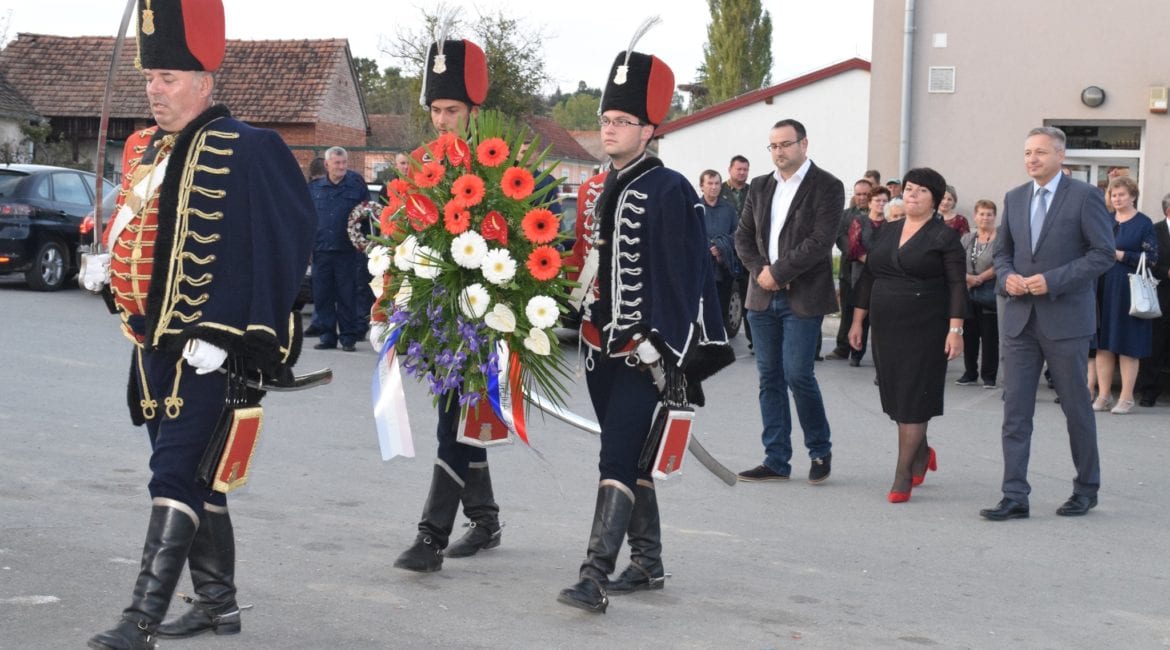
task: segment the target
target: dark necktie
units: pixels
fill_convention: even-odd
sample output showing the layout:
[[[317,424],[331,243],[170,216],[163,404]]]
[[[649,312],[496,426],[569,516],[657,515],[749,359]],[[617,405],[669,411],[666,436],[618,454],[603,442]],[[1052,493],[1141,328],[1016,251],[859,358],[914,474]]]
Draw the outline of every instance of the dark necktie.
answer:
[[[1031,216],[1031,231],[1032,251],[1035,252],[1043,225],[1046,218],[1047,208],[1045,198],[1048,192],[1047,188],[1041,187],[1037,189],[1035,196],[1037,200]]]

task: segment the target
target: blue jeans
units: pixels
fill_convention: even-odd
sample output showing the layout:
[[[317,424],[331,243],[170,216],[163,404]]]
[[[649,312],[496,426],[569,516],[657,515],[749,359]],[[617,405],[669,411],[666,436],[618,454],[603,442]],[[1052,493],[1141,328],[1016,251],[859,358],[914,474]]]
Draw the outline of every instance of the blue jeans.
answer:
[[[762,311],[748,311],[747,318],[752,326],[755,355],[759,376],[759,399],[763,424],[762,439],[765,449],[764,465],[773,471],[785,475],[790,475],[792,417],[787,392],[791,390],[810,459],[826,457],[831,451],[830,431],[818,382],[815,376],[814,361],[818,341],[821,337],[822,316],[800,317],[791,311],[785,290],[776,293],[767,309]]]

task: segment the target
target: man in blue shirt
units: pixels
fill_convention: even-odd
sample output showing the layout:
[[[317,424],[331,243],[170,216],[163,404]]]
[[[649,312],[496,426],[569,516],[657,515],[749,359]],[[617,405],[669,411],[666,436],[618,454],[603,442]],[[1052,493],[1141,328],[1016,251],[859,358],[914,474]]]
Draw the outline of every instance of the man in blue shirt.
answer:
[[[357,284],[357,271],[360,255],[350,241],[347,230],[349,213],[360,203],[368,199],[368,189],[362,176],[348,169],[348,157],[345,149],[335,146],[327,150],[325,155],[327,175],[309,183],[309,191],[317,211],[318,223],[313,254],[313,277],[314,315],[311,330],[320,332],[320,339],[314,349],[336,349],[339,340],[344,351],[354,351],[356,342],[364,333],[356,312]]]

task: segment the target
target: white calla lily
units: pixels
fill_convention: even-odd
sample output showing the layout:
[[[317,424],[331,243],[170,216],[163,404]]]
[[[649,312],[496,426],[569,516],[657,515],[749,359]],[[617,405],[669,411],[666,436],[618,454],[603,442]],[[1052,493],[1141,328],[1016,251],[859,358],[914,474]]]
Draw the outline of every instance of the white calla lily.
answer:
[[[551,345],[547,334],[539,328],[534,327],[530,329],[529,334],[523,341],[523,345],[532,352],[539,355],[546,356],[551,353]]]
[[[502,302],[497,302],[493,307],[491,312],[487,313],[484,319],[486,325],[492,329],[504,333],[510,333],[515,331],[516,327],[516,317],[510,308]]]

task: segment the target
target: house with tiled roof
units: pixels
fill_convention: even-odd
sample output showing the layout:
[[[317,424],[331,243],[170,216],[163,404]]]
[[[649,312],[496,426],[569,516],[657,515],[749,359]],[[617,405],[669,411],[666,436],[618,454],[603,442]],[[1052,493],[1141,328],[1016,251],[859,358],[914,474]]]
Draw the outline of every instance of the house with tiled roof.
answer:
[[[597,172],[600,161],[588,151],[564,128],[551,118],[536,116],[527,116],[525,121],[535,134],[539,136],[541,149],[551,147],[545,161],[545,169],[555,163],[557,167],[556,174],[565,179],[565,186],[561,190],[575,192],[577,187]]]
[[[228,40],[223,64],[216,74],[215,101],[226,104],[236,117],[254,125],[275,130],[290,145],[303,165],[330,146],[365,147],[369,130],[364,101],[346,39],[305,39],[301,40]],[[53,138],[62,137],[73,144],[75,160],[80,161],[95,151],[101,105],[114,43],[113,37],[69,37],[22,33],[0,52],[0,73],[53,126]],[[141,72],[135,68],[134,40],[128,40],[116,73],[108,136],[110,143],[107,166],[114,171],[120,163],[120,142],[133,132],[152,123]],[[350,163],[360,169],[363,162],[359,151]]]
[[[23,127],[40,125],[43,119],[26,99],[0,75],[0,162],[32,162],[32,144]]]
[[[700,174],[707,169],[715,170],[725,177],[733,155],[742,155],[749,159],[751,177],[774,172],[775,168],[767,148],[770,128],[781,119],[794,118],[806,126],[809,142],[808,155],[816,164],[837,176],[849,187],[868,169],[870,63],[857,57],[786,80],[776,85],[749,92],[663,124],[655,132],[659,156],[667,166],[683,174],[697,186]]]

